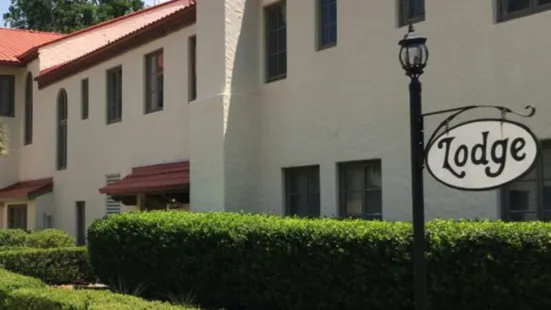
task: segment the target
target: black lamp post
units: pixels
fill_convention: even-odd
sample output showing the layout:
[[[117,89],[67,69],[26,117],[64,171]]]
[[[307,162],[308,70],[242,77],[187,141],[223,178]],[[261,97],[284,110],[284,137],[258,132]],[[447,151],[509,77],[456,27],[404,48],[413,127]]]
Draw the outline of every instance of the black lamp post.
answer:
[[[424,130],[421,99],[421,85],[419,78],[423,71],[426,65],[428,57],[428,50],[425,44],[427,39],[415,34],[412,24],[410,23],[408,32],[400,42],[400,61],[402,66],[410,80],[409,88],[410,96],[411,163],[412,179],[411,183],[412,191],[412,205],[414,238],[413,245],[413,250],[415,306],[415,310],[426,310],[428,302],[427,285],[427,271],[425,253],[425,229],[424,206],[423,170],[424,166]]]

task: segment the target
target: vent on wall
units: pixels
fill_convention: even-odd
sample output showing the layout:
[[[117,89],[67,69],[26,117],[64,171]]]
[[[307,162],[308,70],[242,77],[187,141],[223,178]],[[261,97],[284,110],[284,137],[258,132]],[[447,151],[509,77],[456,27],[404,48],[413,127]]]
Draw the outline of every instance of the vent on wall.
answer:
[[[114,200],[109,196],[107,194],[106,199],[106,215],[117,214],[119,214],[121,210],[120,202]],[[114,183],[120,180],[120,174],[112,174],[106,176],[106,184],[109,185]]]

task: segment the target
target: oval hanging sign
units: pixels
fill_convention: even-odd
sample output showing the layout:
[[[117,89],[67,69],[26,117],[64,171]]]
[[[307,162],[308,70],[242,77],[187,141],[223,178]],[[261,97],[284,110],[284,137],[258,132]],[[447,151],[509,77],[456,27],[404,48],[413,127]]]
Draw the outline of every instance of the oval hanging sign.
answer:
[[[451,128],[433,140],[426,150],[426,165],[432,176],[440,182],[452,188],[473,191],[479,191],[493,189],[513,181],[521,177],[532,170],[538,157],[539,145],[536,137],[526,126],[519,123],[501,119],[480,119],[459,124]]]

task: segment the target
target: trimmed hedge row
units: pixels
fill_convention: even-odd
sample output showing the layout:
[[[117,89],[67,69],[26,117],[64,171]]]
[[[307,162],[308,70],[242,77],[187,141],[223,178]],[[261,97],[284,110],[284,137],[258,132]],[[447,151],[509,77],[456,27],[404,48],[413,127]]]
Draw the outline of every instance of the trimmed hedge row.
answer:
[[[186,308],[159,302],[149,302],[136,297],[117,294],[107,291],[74,290],[48,287],[42,282],[37,279],[20,275],[0,269],[0,309],[11,310],[64,310],[68,309],[75,310],[148,310],[152,309],[165,310],[192,310],[192,308]]]
[[[282,218],[271,216],[228,213],[162,212],[127,213],[98,220],[90,226],[88,234],[90,261],[96,275],[106,284],[120,279],[130,286],[147,285],[149,294],[189,293],[195,296],[198,303],[206,307],[232,309],[359,309],[413,309],[412,268],[411,260],[412,232],[411,223],[350,220]],[[481,221],[431,221],[427,226],[429,284],[431,309],[462,310],[520,309],[524,310],[551,309],[551,224],[538,222],[512,223]]]
[[[0,229],[0,247],[21,247],[44,248],[70,247],[75,245],[75,239],[65,232],[53,229],[48,229],[36,232],[27,232],[21,229]]]
[[[88,254],[86,248],[82,247],[64,247],[62,248],[42,249],[22,248],[0,251],[0,265],[7,270],[28,276],[37,278],[49,284],[77,284],[94,282],[94,278],[91,271],[88,260]]]

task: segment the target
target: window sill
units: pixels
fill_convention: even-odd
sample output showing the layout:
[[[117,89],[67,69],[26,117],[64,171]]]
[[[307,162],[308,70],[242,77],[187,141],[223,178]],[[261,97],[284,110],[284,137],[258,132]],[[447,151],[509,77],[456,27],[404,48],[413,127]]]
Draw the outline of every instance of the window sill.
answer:
[[[411,22],[413,24],[425,21],[425,16],[424,14],[408,19],[404,19],[402,18],[399,23],[398,28],[409,26],[409,22]]]
[[[123,120],[121,119],[113,119],[115,120],[111,120],[107,121],[107,125],[110,125],[119,123]]]
[[[286,79],[287,75],[288,74],[283,74],[281,75],[267,78],[265,82],[265,84],[267,84],[275,82]]]
[[[317,51],[320,52],[325,50],[330,49],[337,46],[337,42],[332,42],[334,43],[330,43],[323,45],[318,46],[318,47]]]
[[[162,107],[160,108],[150,110],[146,110],[144,114],[146,115],[151,114],[158,112],[163,111],[163,108]]]

